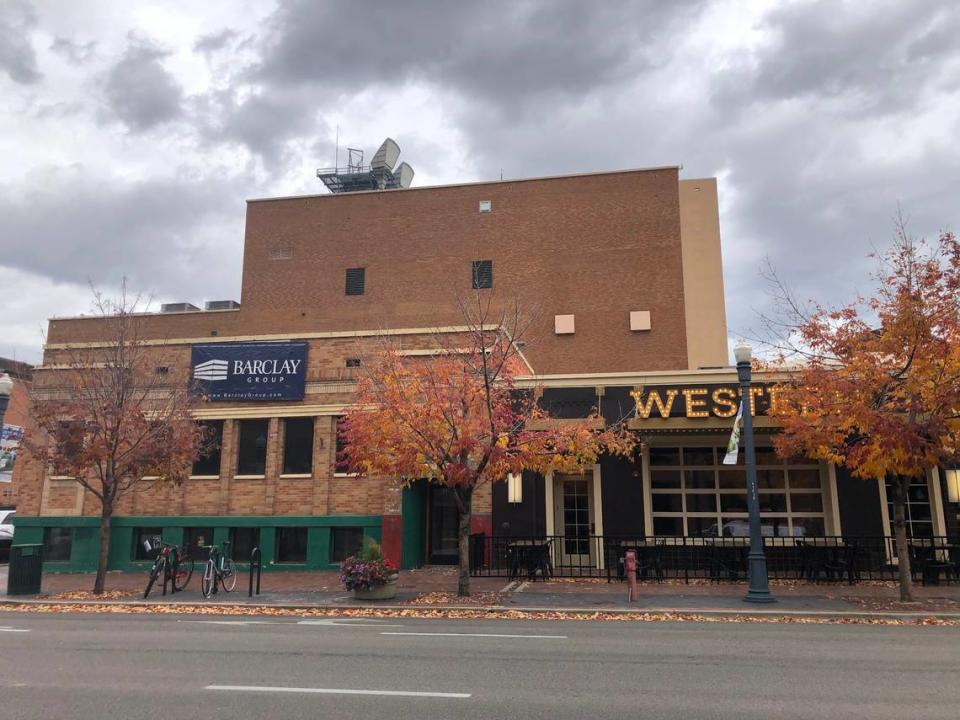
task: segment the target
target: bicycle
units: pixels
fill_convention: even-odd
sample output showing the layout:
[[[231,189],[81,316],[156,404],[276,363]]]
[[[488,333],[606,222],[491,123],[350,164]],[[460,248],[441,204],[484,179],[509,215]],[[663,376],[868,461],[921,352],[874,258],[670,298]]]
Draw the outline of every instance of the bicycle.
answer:
[[[236,587],[237,575],[235,563],[228,555],[230,541],[223,543],[224,551],[217,546],[209,546],[209,555],[201,581],[201,592],[206,599],[217,592],[218,584],[226,592],[230,592]]]
[[[159,577],[164,576],[164,583],[169,580],[175,592],[184,590],[191,579],[194,569],[194,562],[187,551],[178,546],[162,543],[153,564],[143,596],[145,600]],[[144,543],[148,551],[154,549],[149,540]]]

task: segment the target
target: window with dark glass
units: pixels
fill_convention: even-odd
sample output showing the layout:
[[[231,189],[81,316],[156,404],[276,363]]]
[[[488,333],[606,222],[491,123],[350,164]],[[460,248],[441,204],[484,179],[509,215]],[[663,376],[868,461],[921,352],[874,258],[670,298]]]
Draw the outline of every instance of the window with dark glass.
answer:
[[[343,429],[344,417],[338,416],[335,422],[335,473],[340,474],[347,474],[351,472],[350,464],[345,455],[347,444],[344,436]]]
[[[306,418],[289,418],[284,421],[284,452],[282,473],[287,474],[310,474],[312,470],[313,442],[314,434],[314,418],[308,417]]]
[[[269,420],[263,419],[243,420],[238,422],[239,427],[238,438],[238,454],[237,475],[264,475],[266,462],[268,425]]]
[[[229,530],[231,558],[239,562],[249,562],[254,548],[260,546],[260,529],[252,527],[236,527]]]
[[[365,268],[350,268],[346,270],[345,287],[345,294],[349,296],[363,295],[365,292]]]
[[[306,563],[307,551],[307,542],[308,530],[304,527],[285,527],[277,529],[276,544],[276,563]]]
[[[142,561],[153,561],[156,557],[161,547],[162,539],[162,529],[158,527],[143,527],[139,528],[134,528],[133,535],[134,545],[132,551],[132,556],[133,560]]]
[[[190,527],[184,529],[183,544],[188,553],[195,559],[205,559],[209,551],[208,548],[214,544],[214,529],[209,527]]]
[[[347,358],[344,365],[348,368],[357,368],[361,367],[361,362],[360,358]]]
[[[73,528],[61,528],[49,527],[44,529],[44,561],[51,562],[65,562],[71,559],[73,535]]]
[[[204,433],[203,447],[199,456],[194,462],[191,474],[195,476],[220,476],[221,452],[224,420],[210,420],[199,423]]]
[[[472,289],[488,289],[493,287],[493,271],[492,260],[477,260],[472,262]]]
[[[354,527],[337,527],[332,528],[331,547],[331,562],[341,562],[347,558],[357,553],[362,549],[364,534],[362,528]]]
[[[57,434],[58,454],[65,461],[64,465],[55,468],[55,473],[59,475],[66,475],[71,473],[71,467],[75,464],[74,461],[83,449],[85,440],[85,428],[83,422],[71,420],[59,422]]]

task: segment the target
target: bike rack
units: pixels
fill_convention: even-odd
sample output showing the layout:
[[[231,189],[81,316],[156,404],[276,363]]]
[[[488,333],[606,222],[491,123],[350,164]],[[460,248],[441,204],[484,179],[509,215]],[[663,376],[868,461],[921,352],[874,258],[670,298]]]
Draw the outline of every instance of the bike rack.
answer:
[[[248,597],[253,597],[254,593],[254,573],[256,573],[256,594],[259,595],[260,593],[262,565],[260,548],[257,546],[252,549],[249,571],[248,590]]]

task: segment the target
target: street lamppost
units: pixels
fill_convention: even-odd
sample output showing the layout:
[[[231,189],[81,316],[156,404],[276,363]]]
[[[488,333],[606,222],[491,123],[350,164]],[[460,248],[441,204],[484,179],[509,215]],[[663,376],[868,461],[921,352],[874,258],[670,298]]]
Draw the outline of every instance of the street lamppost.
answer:
[[[744,438],[750,536],[750,548],[748,556],[748,569],[749,589],[743,601],[757,603],[771,603],[777,601],[769,591],[767,568],[762,539],[758,495],[755,452],[751,408],[751,362],[752,350],[750,346],[741,342],[734,349],[741,392],[743,431]]]
[[[3,421],[13,387],[13,381],[7,373],[0,371],[0,435],[2,435]]]

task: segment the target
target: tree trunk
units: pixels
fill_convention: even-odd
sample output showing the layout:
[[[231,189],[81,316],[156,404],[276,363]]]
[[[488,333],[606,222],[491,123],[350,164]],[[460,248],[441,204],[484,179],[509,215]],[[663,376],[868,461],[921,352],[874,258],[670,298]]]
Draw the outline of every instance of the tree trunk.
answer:
[[[905,477],[897,477],[892,484],[894,492],[893,504],[894,516],[894,526],[898,563],[900,590],[900,601],[905,602],[913,602],[911,571],[909,548],[907,542],[905,514],[906,496],[909,478]]]
[[[105,577],[107,568],[110,534],[112,507],[105,499],[102,504],[102,509],[100,523],[100,540],[98,564],[93,593],[96,595],[102,594],[105,588]]]
[[[473,488],[457,487],[455,493],[457,498],[459,523],[458,548],[459,567],[458,584],[458,595],[464,597],[470,596],[470,549],[469,545],[472,510],[472,500]]]

